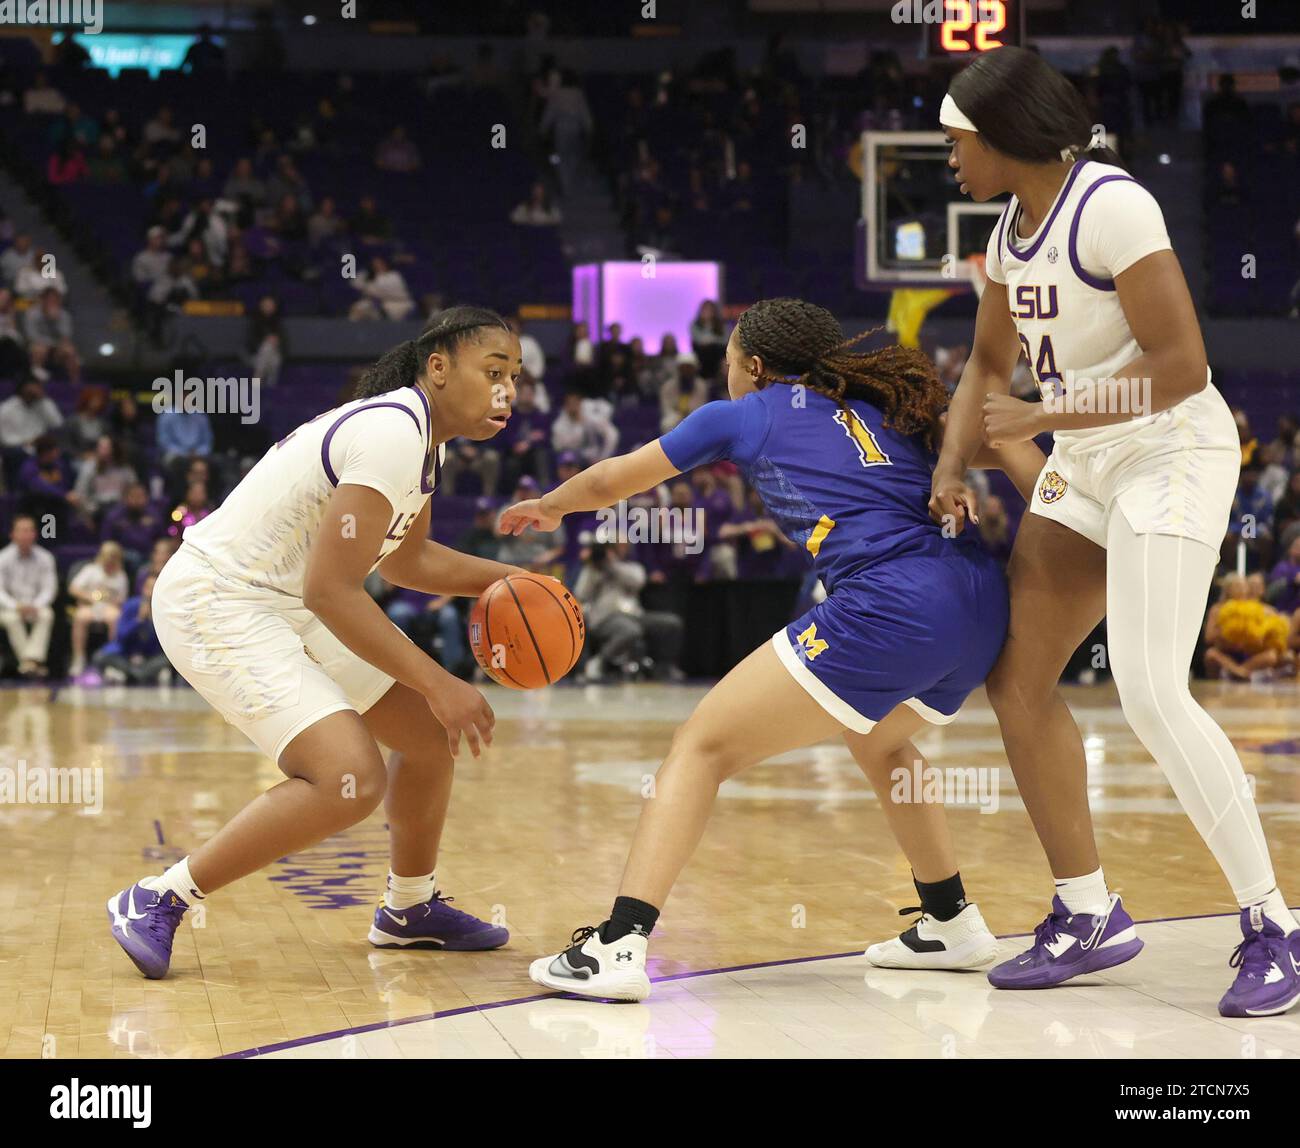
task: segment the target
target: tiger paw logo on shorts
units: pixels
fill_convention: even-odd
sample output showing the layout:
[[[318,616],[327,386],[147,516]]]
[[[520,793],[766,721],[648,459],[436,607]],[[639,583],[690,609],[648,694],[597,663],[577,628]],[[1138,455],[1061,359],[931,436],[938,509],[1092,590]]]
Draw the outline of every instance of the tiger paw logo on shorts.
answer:
[[[1058,501],[1068,489],[1068,483],[1056,471],[1048,471],[1044,477],[1038,493],[1041,501],[1048,504]]]

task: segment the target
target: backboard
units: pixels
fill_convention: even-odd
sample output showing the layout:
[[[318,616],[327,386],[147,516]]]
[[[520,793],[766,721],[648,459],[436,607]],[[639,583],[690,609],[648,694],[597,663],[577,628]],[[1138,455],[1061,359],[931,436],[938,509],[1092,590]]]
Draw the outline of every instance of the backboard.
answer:
[[[985,250],[990,232],[1006,203],[1002,200],[979,205],[962,196],[948,164],[949,149],[943,132],[903,132],[869,131],[862,134],[862,237],[858,278],[862,287],[946,286],[969,279],[970,270],[966,257]]]

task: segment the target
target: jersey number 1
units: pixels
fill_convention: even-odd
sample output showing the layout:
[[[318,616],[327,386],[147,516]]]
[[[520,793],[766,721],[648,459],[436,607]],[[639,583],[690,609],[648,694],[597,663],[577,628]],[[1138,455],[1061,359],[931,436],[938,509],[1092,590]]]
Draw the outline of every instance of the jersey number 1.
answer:
[[[855,411],[842,408],[834,413],[833,418],[839,423],[856,447],[861,465],[865,467],[881,465],[892,465],[891,460],[881,449],[872,431]]]
[[[863,467],[883,465],[892,465],[890,458],[882,451],[872,431],[855,411],[842,407],[834,413],[833,418],[844,430],[857,449],[859,460]],[[821,546],[835,525],[835,521],[824,515],[811,531],[804,545],[815,558],[819,555]],[[809,659],[825,648],[825,642],[815,643],[808,655]],[[809,631],[799,637],[802,643]],[[815,629],[810,633],[815,640]]]

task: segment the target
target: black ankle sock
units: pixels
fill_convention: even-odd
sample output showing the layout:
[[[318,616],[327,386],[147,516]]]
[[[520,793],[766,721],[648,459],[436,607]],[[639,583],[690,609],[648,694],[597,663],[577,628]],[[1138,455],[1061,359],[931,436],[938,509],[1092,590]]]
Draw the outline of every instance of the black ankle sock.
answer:
[[[600,930],[601,940],[605,943],[609,943],[633,932],[649,936],[658,920],[660,910],[647,903],[633,898],[618,896],[615,901],[609,920],[604,923]]]
[[[920,897],[922,910],[939,921],[948,921],[958,915],[968,905],[959,871],[949,878],[933,883],[922,883],[914,878],[914,884]]]

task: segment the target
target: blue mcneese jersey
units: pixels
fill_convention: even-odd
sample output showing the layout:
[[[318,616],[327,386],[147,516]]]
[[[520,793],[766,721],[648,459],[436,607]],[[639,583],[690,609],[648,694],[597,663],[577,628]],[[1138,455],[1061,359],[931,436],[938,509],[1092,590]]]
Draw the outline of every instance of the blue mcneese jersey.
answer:
[[[713,401],[699,408],[659,440],[671,463],[682,471],[725,458],[734,462],[759,494],[767,510],[788,538],[806,548],[828,593],[838,581],[894,558],[930,554],[939,556],[982,547],[969,532],[947,539],[927,512],[935,457],[919,440],[884,427],[881,411],[865,401],[848,400],[846,409],[819,392],[775,384],[735,401]]]

